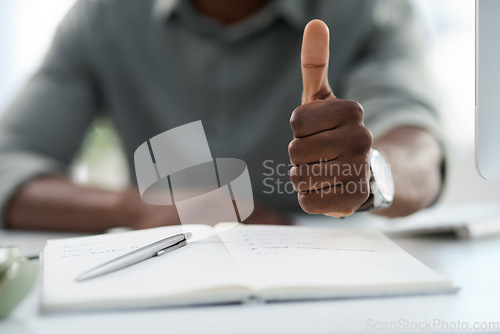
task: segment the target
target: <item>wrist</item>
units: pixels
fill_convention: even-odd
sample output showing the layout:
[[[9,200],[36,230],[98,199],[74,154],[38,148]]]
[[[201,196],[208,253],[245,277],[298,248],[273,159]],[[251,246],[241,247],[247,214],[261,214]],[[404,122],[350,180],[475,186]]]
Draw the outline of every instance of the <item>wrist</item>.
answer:
[[[371,149],[369,158],[370,166],[370,173],[369,188],[370,194],[367,200],[361,206],[357,211],[366,211],[379,210],[388,208],[392,205],[395,191],[394,186],[394,181],[391,169],[391,167],[380,153],[376,149]]]

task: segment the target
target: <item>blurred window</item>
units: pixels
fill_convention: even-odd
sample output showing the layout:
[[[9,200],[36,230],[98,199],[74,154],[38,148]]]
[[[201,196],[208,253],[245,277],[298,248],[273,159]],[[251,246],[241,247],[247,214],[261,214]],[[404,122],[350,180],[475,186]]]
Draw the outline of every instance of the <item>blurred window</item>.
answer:
[[[0,31],[0,114],[4,111],[8,104],[22,86],[33,74],[39,66],[45,53],[49,46],[56,27],[75,0],[50,0],[46,1],[34,0],[1,0],[0,5],[0,22],[3,22]]]

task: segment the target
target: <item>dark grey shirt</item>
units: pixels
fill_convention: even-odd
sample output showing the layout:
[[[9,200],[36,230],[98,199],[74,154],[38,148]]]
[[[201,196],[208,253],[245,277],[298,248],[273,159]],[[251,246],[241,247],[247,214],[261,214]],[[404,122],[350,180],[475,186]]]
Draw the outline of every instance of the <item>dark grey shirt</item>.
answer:
[[[151,0],[80,0],[75,4],[58,29],[43,65],[3,116],[0,125],[0,216],[4,216],[6,203],[22,184],[36,176],[49,173],[63,173],[78,149],[92,119],[103,112],[111,118],[123,143],[133,176],[133,152],[144,141],[173,127],[201,119],[214,157],[242,158],[248,165],[256,200],[276,209],[297,210],[298,205],[283,164],[289,164],[287,146],[292,137],[288,121],[292,110],[300,104],[301,90],[300,51],[303,28],[311,18],[321,18],[329,25],[331,33],[331,52],[329,80],[337,97],[359,101],[365,108],[365,123],[376,137],[396,127],[410,125],[425,128],[439,137],[439,127],[430,89],[422,62],[422,40],[409,3],[404,0],[336,0],[326,1],[282,0],[272,1],[256,14],[240,23],[225,26],[198,14],[188,1]],[[270,170],[278,167],[278,175]]]

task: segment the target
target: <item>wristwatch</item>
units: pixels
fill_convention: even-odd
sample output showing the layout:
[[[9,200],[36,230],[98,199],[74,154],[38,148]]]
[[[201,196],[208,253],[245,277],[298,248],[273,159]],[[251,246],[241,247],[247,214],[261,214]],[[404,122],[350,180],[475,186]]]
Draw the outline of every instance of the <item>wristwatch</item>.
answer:
[[[371,149],[369,158],[370,168],[370,195],[367,201],[362,205],[358,211],[367,211],[380,209],[389,207],[392,204],[394,196],[394,182],[390,166],[379,152],[375,149]]]

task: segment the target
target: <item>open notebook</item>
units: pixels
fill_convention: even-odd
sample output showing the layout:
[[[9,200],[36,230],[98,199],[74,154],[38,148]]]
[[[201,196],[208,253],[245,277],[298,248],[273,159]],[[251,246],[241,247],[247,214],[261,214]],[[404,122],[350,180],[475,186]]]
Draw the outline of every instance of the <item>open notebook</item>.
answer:
[[[364,230],[351,231],[326,228],[309,228],[292,226],[249,225],[222,223],[213,227],[202,225],[171,226],[139,231],[49,241],[43,252],[44,269],[41,302],[43,311],[115,308],[128,308],[241,302],[251,298],[266,301],[313,299],[440,293],[453,292],[454,288],[449,280],[436,273],[404,251],[378,231]],[[192,232],[194,237],[185,247],[107,275],[86,281],[76,282],[75,277],[86,270],[132,250],[171,235],[187,231]]]

